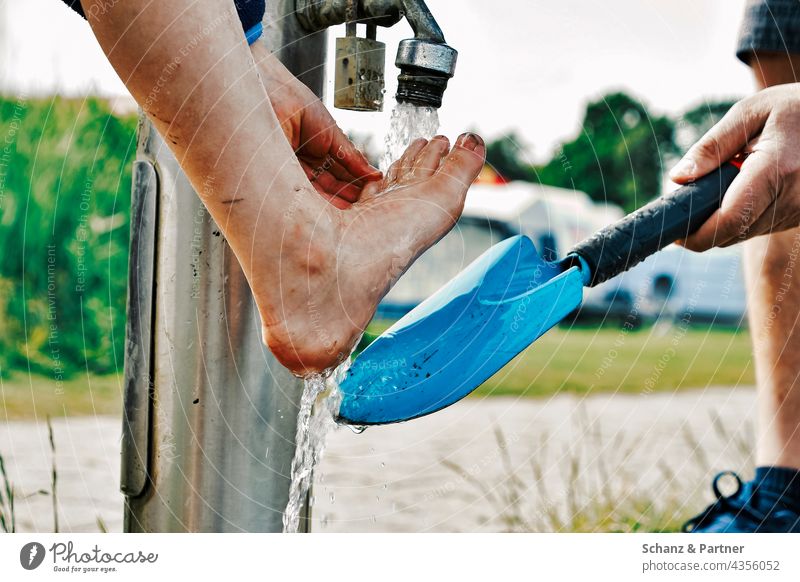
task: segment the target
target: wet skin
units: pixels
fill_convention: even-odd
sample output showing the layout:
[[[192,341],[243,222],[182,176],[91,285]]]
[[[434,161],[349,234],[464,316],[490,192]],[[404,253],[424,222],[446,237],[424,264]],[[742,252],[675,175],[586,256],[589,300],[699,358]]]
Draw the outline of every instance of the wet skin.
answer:
[[[461,135],[452,148],[445,137],[413,143],[385,177],[378,175],[335,125],[323,105],[259,47],[248,48],[235,11],[211,0],[177,0],[163,3],[135,0],[110,4],[99,0],[83,0],[82,4],[100,44],[124,83],[158,130],[229,242],[250,284],[262,319],[264,340],[282,364],[300,376],[329,369],[346,357],[370,320],[380,299],[417,257],[450,230],[461,213],[466,191],[482,167],[486,153],[482,139],[472,134]],[[198,44],[191,41],[204,27],[214,30]],[[153,87],[161,87],[154,99]]]

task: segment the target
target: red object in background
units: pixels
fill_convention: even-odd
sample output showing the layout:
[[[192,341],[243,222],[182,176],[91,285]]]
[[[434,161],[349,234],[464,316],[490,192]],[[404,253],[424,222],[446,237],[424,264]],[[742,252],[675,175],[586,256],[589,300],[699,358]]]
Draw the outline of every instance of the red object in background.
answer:
[[[506,185],[509,181],[502,176],[495,170],[488,165],[484,165],[484,166],[480,173],[474,182],[474,184],[493,185]]]

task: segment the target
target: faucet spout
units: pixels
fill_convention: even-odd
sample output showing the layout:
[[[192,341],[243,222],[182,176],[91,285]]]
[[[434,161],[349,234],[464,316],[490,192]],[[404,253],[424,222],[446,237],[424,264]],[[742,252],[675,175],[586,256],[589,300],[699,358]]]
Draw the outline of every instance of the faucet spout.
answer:
[[[304,28],[311,32],[322,30],[332,25],[366,23],[372,32],[376,26],[390,27],[403,18],[407,20],[414,34],[413,38],[403,40],[399,43],[395,64],[400,69],[396,101],[437,108],[441,107],[444,92],[455,71],[458,52],[446,44],[442,30],[423,0],[296,0],[296,14]],[[375,94],[375,88],[382,88],[382,72],[375,61],[380,55],[378,45],[367,45],[360,40],[353,40],[352,44],[359,47],[356,55],[372,54],[371,67],[364,71],[358,70],[354,81],[351,74],[345,79],[348,64],[352,70],[353,59],[344,56],[344,44],[340,61],[345,65],[337,68],[337,76],[341,70],[342,83],[337,83],[337,89],[341,84],[343,95],[348,92],[367,93],[360,90],[359,81],[365,82],[380,77],[380,83],[372,82],[371,95]],[[367,104],[355,105],[351,102],[364,102],[364,99],[340,98],[342,108],[368,110],[380,109],[380,100],[373,99]]]
[[[443,32],[423,0],[401,0],[402,10],[416,36],[412,39],[407,39],[400,42],[395,63],[400,70],[396,98],[398,102],[406,102],[421,106],[440,108],[449,79],[453,77],[457,60],[457,51],[446,44]]]

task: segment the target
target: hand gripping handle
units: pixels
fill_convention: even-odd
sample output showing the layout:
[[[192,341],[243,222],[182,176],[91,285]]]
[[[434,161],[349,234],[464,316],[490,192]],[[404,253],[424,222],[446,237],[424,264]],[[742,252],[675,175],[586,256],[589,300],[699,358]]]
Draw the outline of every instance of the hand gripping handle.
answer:
[[[713,172],[697,180],[653,201],[618,221],[606,227],[577,245],[569,254],[578,255],[585,261],[591,271],[588,286],[592,287],[608,280],[633,267],[651,255],[672,243],[693,233],[720,207],[723,196],[739,171],[738,162],[729,162]]]

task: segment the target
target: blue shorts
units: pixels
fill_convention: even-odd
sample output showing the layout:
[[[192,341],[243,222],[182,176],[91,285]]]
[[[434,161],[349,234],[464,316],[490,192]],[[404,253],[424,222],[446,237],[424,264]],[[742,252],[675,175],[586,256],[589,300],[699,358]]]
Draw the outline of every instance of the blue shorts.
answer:
[[[244,30],[247,34],[262,21],[265,11],[265,4],[266,0],[232,0],[235,5]],[[62,0],[69,6],[85,18],[85,16],[79,0]]]

